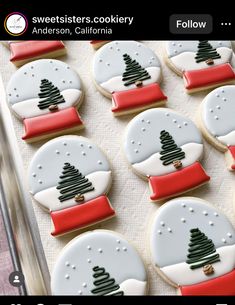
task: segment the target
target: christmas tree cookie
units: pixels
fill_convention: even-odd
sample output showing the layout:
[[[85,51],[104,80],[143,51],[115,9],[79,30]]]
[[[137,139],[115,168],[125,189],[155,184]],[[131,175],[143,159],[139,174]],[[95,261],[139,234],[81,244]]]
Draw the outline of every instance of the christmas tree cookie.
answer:
[[[191,93],[216,87],[226,84],[230,84],[235,82],[235,75],[234,70],[231,64],[233,56],[232,46],[230,41],[210,41],[203,40],[199,41],[169,41],[166,45],[166,62],[174,72],[183,77],[185,88],[188,93]]]
[[[234,283],[235,279],[235,231],[232,225],[226,217],[220,212],[215,209],[205,201],[194,197],[181,197],[170,201],[160,207],[156,214],[152,223],[150,234],[150,246],[152,261],[158,273],[171,285],[178,289],[179,294],[184,295],[235,295],[235,287]]]
[[[111,173],[110,166],[105,156],[97,146],[86,138],[77,136],[63,136],[52,140],[43,145],[36,153],[31,162],[29,169],[29,180],[30,192],[35,200],[45,209],[50,213],[54,228],[51,234],[54,236],[61,235],[79,229],[86,227],[114,216],[115,212],[111,206],[107,196],[111,183]]]
[[[145,295],[147,292],[147,276],[143,262],[135,249],[120,235],[114,232],[105,230],[95,230],[80,235],[71,241],[62,251],[54,266],[51,279],[51,287],[53,295],[74,295],[81,296],[85,295],[102,296]]]
[[[152,193],[150,197],[151,201],[159,201],[188,191],[208,182],[210,178],[206,174],[199,161],[202,157],[203,147],[201,136],[199,131],[192,121],[171,110],[163,108],[149,109],[136,116],[128,125],[124,137],[124,151],[127,159],[133,170],[144,179],[148,180]]]
[[[57,135],[74,132],[84,127],[83,123],[77,111],[77,107],[81,104],[84,94],[81,85],[81,81],[77,73],[65,63],[61,61],[49,59],[42,59],[27,64],[17,70],[10,80],[7,87],[7,94],[8,102],[15,115],[23,121],[25,129],[25,135],[21,138],[28,142],[33,142]]]
[[[43,58],[55,58],[63,55],[66,54],[66,49],[62,41],[49,41],[43,40],[45,41],[35,40],[30,40],[28,41],[8,41],[7,45],[8,45],[11,53],[10,57],[10,61],[18,67],[23,65],[28,62],[38,59]]]
[[[234,84],[229,86],[223,86],[216,89],[209,93],[204,99],[200,107],[199,125],[203,134],[208,142],[210,143],[219,150],[225,153],[225,157],[228,169],[231,171],[235,170],[235,122],[234,118],[235,108],[235,88]]]
[[[114,41],[106,44],[97,51],[94,58],[92,70],[96,86],[101,93],[112,100],[112,111],[114,115],[118,116],[140,111],[148,108],[160,106],[165,104],[167,98],[161,90],[159,84],[161,80],[161,67],[159,59],[153,51],[143,44],[135,41]]]

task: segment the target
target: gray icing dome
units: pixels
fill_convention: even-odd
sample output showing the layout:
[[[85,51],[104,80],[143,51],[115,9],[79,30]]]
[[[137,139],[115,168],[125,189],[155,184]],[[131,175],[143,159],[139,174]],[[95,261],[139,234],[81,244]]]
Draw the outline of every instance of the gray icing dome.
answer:
[[[61,91],[68,89],[81,89],[81,82],[78,74],[65,63],[61,61],[57,60],[47,59],[40,59],[26,64],[16,71],[9,81],[7,88],[7,96],[8,100],[11,105],[30,99],[37,98],[40,91],[40,87],[42,79],[46,79],[53,82],[53,85],[57,87]]]
[[[222,136],[227,134],[235,130],[235,117],[234,119],[235,111],[235,86],[231,85],[232,86],[226,86],[220,87],[216,89],[211,92],[205,97],[203,101],[202,112],[202,117],[203,123],[208,131],[214,136]]]
[[[207,202],[198,198],[188,197],[184,197],[172,200],[162,206],[156,214],[153,223],[150,236],[151,252],[154,263],[160,267],[186,262],[188,250],[188,245],[190,241],[190,229],[197,228],[203,232],[210,240],[211,238],[216,248],[235,244],[235,232],[233,227],[226,217],[214,208],[206,204]]]
[[[189,119],[169,109],[161,108],[156,109],[152,109],[145,111],[138,115],[128,124],[124,138],[124,150],[128,160],[132,164],[144,161],[145,160],[155,153],[160,152],[162,145],[160,139],[160,134],[162,130],[168,131],[173,138],[178,147],[188,143],[197,143],[201,144],[202,142],[201,134],[193,122]]]
[[[184,52],[197,52],[198,50],[198,45],[199,41],[168,41],[166,44],[166,49],[168,57],[173,57]],[[218,48],[225,47],[231,49],[231,42],[229,41],[208,41],[213,48]]]
[[[91,295],[95,280],[93,276],[94,273],[93,268],[97,266],[104,268],[111,278],[115,279],[115,283],[119,285],[128,280],[137,280],[142,282],[146,282],[147,276],[144,265],[135,249],[125,240],[119,235],[111,231],[101,230],[91,231],[76,238],[67,245],[61,253],[54,267],[52,274],[51,287],[52,285],[52,293],[57,295]]]
[[[157,56],[153,51],[143,44],[139,42],[133,41],[113,41],[102,46],[96,53],[94,57],[93,64],[93,74],[95,81],[99,84],[104,82],[116,76],[122,75],[125,70],[126,66],[123,57],[124,54],[128,54],[132,59],[137,61],[143,68],[154,67],[160,68],[160,62]]]
[[[110,171],[110,166],[103,152],[93,143],[87,138],[79,136],[63,136],[52,140],[43,145],[35,154],[29,166],[29,179],[30,191],[34,194],[42,190],[55,186],[58,182],[63,169],[64,163],[68,162],[80,170],[84,176],[97,171]]]

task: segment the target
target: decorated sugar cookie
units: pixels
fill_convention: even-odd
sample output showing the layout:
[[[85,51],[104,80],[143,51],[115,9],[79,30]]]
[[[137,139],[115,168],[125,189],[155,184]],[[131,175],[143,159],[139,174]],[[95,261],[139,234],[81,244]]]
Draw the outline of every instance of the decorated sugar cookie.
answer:
[[[108,42],[107,40],[91,40],[90,43],[95,50],[99,49],[99,48]]]
[[[234,118],[235,108],[235,85],[230,85],[217,88],[208,94],[204,99],[200,108],[200,121],[199,121],[202,132],[206,139],[219,150],[225,153],[226,162],[229,170],[235,170],[235,122]]]
[[[100,296],[108,295],[113,296],[136,295],[145,295],[147,291],[147,276],[143,262],[135,249],[120,235],[114,232],[105,230],[96,230],[82,234],[71,241],[63,250],[55,264],[51,279],[52,295],[87,295]]]
[[[47,59],[42,59],[27,64],[17,70],[10,80],[7,87],[7,96],[9,104],[14,113],[23,121],[25,129],[25,135],[21,138],[28,142],[32,142],[56,135],[75,131],[84,127],[83,123],[77,111],[77,107],[82,103],[83,93],[81,86],[81,81],[78,75],[72,68],[62,61]]]
[[[199,186],[209,181],[210,177],[206,174],[199,161],[201,159],[203,151],[203,146],[200,132],[191,120],[171,110],[162,108],[147,110],[138,115],[128,124],[124,138],[124,151],[128,161],[135,172],[143,178],[148,180],[152,193],[150,197],[152,201],[157,201],[183,193]]]
[[[168,202],[158,210],[152,224],[150,236],[150,245],[152,261],[158,272],[167,282],[177,288],[181,295],[235,295],[235,230],[229,221],[223,214],[212,207],[206,201],[193,197],[182,197]]]
[[[111,206],[106,194],[108,193],[111,183],[111,173],[110,166],[106,158],[99,148],[87,138],[72,135],[59,137],[48,142],[41,147],[34,156],[29,167],[29,180],[30,192],[41,207],[46,209],[50,213],[54,227],[52,234],[54,236],[64,234],[96,223],[114,216],[115,212]]]
[[[50,41],[31,40],[27,41],[8,41],[8,45],[11,53],[10,57],[10,61],[18,67],[28,62],[41,58],[53,58],[61,56],[65,54],[66,54],[66,49],[62,41]]]
[[[93,63],[93,76],[96,84],[99,91],[107,97],[112,99],[112,111],[114,115],[122,115],[139,111],[147,108],[159,106],[165,104],[167,98],[166,97],[161,90],[159,84],[161,80],[161,67],[159,59],[153,51],[141,43],[134,41],[114,41],[104,45],[96,52]]]
[[[233,53],[230,41],[209,41],[203,40],[201,41],[169,41],[166,45],[166,62],[169,66],[174,71],[179,75],[183,77],[186,90],[190,93],[203,90],[210,88],[217,87],[223,84],[235,83],[235,75],[234,70],[231,65]]]

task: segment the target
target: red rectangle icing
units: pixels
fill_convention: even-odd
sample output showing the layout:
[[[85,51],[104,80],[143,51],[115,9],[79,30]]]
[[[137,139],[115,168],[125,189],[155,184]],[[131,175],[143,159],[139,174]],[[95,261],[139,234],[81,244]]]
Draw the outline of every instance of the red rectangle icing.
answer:
[[[235,146],[229,146],[228,148],[231,154],[234,161],[232,165],[231,164],[231,169],[234,170],[235,170]]]
[[[232,271],[224,275],[218,277],[198,284],[180,287],[181,294],[184,296],[195,295],[207,295],[207,296],[211,295],[211,296],[215,295],[220,296],[218,295],[225,296],[235,296],[235,270]]]
[[[152,84],[125,91],[117,92],[112,93],[112,98],[115,106],[112,109],[113,112],[120,112],[131,109],[143,107],[149,105],[154,104],[159,101],[163,101],[167,99],[167,98],[161,90],[160,86],[156,83]]]
[[[26,59],[31,58],[52,52],[60,49],[64,49],[65,48],[64,44],[60,41],[23,41],[19,42],[11,42],[10,45],[11,54],[10,61],[17,61]]]
[[[221,84],[231,80],[235,80],[235,74],[230,64],[226,63],[227,64],[223,64],[199,70],[185,71],[183,75],[186,85],[185,83],[185,88],[188,89],[192,89],[206,87],[210,86],[214,84]]]
[[[72,207],[57,211],[51,212],[51,215],[54,226],[54,230],[51,234],[54,236],[64,234],[71,231],[85,227],[98,222],[107,218],[109,218],[115,215],[115,211],[112,208],[107,197],[104,195],[97,198],[91,200],[83,204],[77,205]]]
[[[25,135],[21,139],[26,140],[34,137],[38,137],[41,135],[48,134],[62,130],[74,127],[78,125],[84,125],[78,113],[76,108],[71,107],[69,108],[50,113],[41,116],[24,119]]]
[[[191,165],[172,173],[160,176],[152,176],[148,179],[151,186],[153,193],[150,198],[154,201],[173,196],[184,192],[200,185],[210,180],[210,177],[207,175],[199,162],[195,162],[195,163]]]

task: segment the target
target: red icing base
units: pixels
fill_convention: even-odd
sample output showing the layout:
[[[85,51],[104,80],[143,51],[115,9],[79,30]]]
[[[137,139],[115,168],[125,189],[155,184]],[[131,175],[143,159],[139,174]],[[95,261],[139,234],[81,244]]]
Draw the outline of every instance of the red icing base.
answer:
[[[233,164],[232,162],[231,169],[234,170],[235,170],[235,146],[229,146],[228,148],[231,154],[233,159]]]
[[[194,89],[213,86],[213,85],[217,85],[222,84],[229,81],[235,80],[235,74],[231,65],[227,63],[228,64],[223,64],[199,70],[185,71],[183,75],[183,77],[185,81],[185,88],[189,90]]]
[[[181,169],[169,174],[161,176],[149,176],[149,183],[153,193],[150,197],[152,201],[155,201],[174,196],[181,193],[185,192],[198,186],[210,180],[210,177],[207,175],[199,162],[195,162],[195,163],[191,165]]]
[[[48,113],[48,114],[36,117],[24,119],[25,135],[21,138],[24,140],[33,139],[31,138],[39,137],[43,135],[57,132],[74,127],[78,125],[83,125],[83,123],[75,107],[71,107],[66,109],[65,109],[54,112]]]
[[[115,106],[112,108],[112,112],[116,113],[120,112],[124,112],[132,109],[139,108],[147,106],[151,107],[151,105],[152,105],[159,101],[163,101],[167,99],[167,98],[161,90],[160,86],[156,83],[145,86],[139,87],[137,87],[137,88],[125,91],[118,92],[114,92],[112,95],[112,99]]]
[[[95,49],[97,49],[108,42],[110,41],[104,40],[91,40],[90,43],[93,47]]]
[[[115,211],[112,208],[107,197],[104,195],[97,198],[91,200],[83,204],[77,205],[72,207],[57,211],[51,212],[51,216],[54,226],[54,230],[51,234],[55,236],[67,233],[91,225],[100,221],[111,217],[115,215]]]
[[[232,271],[224,275],[217,278],[206,281],[205,282],[193,285],[180,287],[181,294],[184,296],[197,295],[215,295],[220,296],[218,295],[225,296],[235,296],[235,270]]]
[[[65,48],[64,44],[60,41],[23,41],[19,42],[11,42],[10,45],[11,54],[10,61],[14,62],[26,59],[32,58],[59,50],[59,49],[63,49]]]

